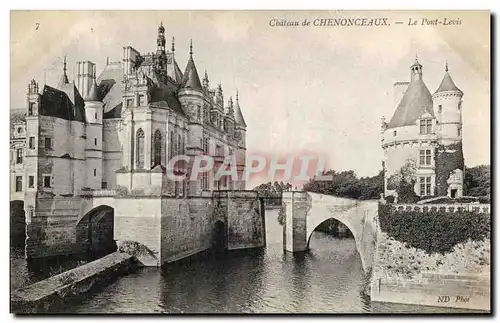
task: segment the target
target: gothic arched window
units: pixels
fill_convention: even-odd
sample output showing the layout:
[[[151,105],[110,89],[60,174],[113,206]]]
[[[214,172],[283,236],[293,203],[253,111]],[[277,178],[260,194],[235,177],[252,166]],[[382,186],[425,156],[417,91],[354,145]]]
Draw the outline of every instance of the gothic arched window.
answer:
[[[136,138],[137,146],[136,144],[137,150],[137,155],[136,153],[137,159],[137,168],[143,168],[144,166],[144,132],[140,127],[137,131]]]
[[[171,130],[170,134],[170,138],[169,151],[169,160],[171,160],[173,158],[174,154],[174,134]]]
[[[178,138],[178,142],[177,146],[179,150],[179,154],[183,154],[183,149],[181,140],[181,136],[179,133]]]
[[[156,166],[161,164],[162,150],[162,136],[160,130],[156,130],[154,135],[153,142],[153,166]]]

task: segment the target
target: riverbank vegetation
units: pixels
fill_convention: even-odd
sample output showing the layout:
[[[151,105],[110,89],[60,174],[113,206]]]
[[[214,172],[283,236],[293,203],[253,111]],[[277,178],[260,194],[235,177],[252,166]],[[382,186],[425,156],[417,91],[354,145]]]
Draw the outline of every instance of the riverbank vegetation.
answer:
[[[423,250],[429,254],[436,253],[444,254],[452,251],[457,244],[469,241],[482,241],[490,238],[490,213],[477,213],[461,210],[454,212],[444,212],[440,210],[429,210],[425,212],[417,211],[396,210],[396,208],[389,204],[379,204],[379,209],[378,216],[381,230],[396,240],[402,242],[408,246]]]
[[[334,170],[327,170],[321,175],[330,176],[332,180],[324,181],[320,181],[314,178],[304,185],[303,189],[306,191],[317,193],[362,200],[376,199],[380,198],[380,194],[383,193],[384,187],[384,175],[382,170],[376,176],[368,177],[358,177],[353,170],[339,172]]]

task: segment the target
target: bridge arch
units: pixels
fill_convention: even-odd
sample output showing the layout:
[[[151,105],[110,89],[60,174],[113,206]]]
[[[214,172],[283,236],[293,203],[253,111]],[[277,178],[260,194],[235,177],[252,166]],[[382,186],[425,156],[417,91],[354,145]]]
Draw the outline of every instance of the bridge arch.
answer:
[[[10,242],[11,246],[25,246],[26,230],[26,219],[24,207],[24,201],[20,200],[11,200],[10,203]]]
[[[116,243],[114,239],[114,208],[107,205],[100,205],[93,208],[81,217],[76,225],[76,237],[77,241],[82,247],[82,252],[87,254],[89,259],[96,259],[117,250]]]
[[[352,234],[353,238],[357,237],[356,236],[353,228],[351,226],[353,225],[348,224],[348,221],[343,222],[339,217],[333,216],[330,217],[324,220],[320,223],[312,227],[312,225],[309,227],[308,225],[307,242],[307,249],[309,249],[310,245],[310,241],[312,237],[313,232],[322,224],[332,219],[336,220],[340,223],[346,226],[348,229]]]
[[[376,232],[375,219],[378,207],[378,201],[361,201],[321,194],[301,191],[283,192],[283,202],[285,206],[284,249],[290,252],[298,252],[308,250],[312,232],[322,223],[331,218],[335,219],[347,226],[354,238],[356,244],[356,248],[361,258],[363,269],[367,271],[370,266],[371,268],[372,256],[374,252]]]

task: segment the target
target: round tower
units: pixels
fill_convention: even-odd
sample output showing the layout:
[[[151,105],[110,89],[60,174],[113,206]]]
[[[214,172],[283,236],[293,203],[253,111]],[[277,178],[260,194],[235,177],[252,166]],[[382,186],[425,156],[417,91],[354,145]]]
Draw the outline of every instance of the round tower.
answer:
[[[236,99],[234,115],[235,124],[235,128],[234,137],[237,143],[236,161],[238,166],[238,178],[241,179],[237,184],[237,189],[244,190],[246,189],[246,182],[244,178],[242,178],[246,167],[246,130],[247,126],[245,122],[239,102],[238,90],[236,93]]]
[[[190,43],[190,55],[181,83],[178,93],[178,98],[184,111],[189,118],[188,125],[189,128],[186,154],[192,156],[203,154],[203,116],[204,94],[202,85],[194,62],[192,42]],[[191,196],[197,196],[201,194],[202,190],[201,179],[188,182],[187,194]],[[187,164],[187,173],[191,174],[194,158]]]
[[[89,93],[84,100],[85,100],[86,129],[86,154],[87,176],[87,187],[94,189],[100,189],[102,186],[102,163],[103,121],[103,103],[100,97],[96,81],[95,67],[94,69],[93,81]]]
[[[433,104],[434,112],[438,121],[438,133],[441,144],[446,145],[457,143],[461,141],[462,137],[462,101],[463,93],[454,83],[449,73],[448,64],[445,65],[445,74],[440,85],[437,90],[433,95]]]
[[[437,132],[438,145],[435,158],[436,168],[436,187],[437,195],[442,196],[446,195],[453,198],[463,196],[463,184],[464,162],[462,143],[462,101],[463,93],[454,83],[449,73],[448,64],[445,65],[445,74],[439,87],[433,95],[433,106],[438,123]]]

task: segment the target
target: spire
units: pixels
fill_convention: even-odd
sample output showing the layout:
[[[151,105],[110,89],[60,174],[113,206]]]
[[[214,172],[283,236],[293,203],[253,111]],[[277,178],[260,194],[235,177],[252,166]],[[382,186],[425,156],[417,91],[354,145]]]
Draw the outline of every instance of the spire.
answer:
[[[204,89],[208,89],[209,87],[209,80],[208,75],[206,69],[205,72],[203,80],[203,85]]]
[[[242,127],[246,128],[247,126],[244,119],[239,103],[239,98],[238,91],[237,89],[236,95],[235,114],[235,119],[236,125]]]
[[[172,37],[172,41],[171,50],[173,52],[175,52],[175,37]]]
[[[164,32],[165,32],[165,28],[163,27],[163,23],[161,22],[159,27],[158,27],[157,46],[157,52],[159,52],[160,53],[165,51],[165,46],[166,42]]]
[[[96,68],[94,65],[93,76],[93,80],[91,88],[88,95],[85,99],[85,101],[92,101],[99,102],[101,101],[100,97],[99,92],[96,81]]]
[[[63,74],[58,84],[58,88],[62,88],[65,84],[69,84],[69,81],[67,75],[67,71],[66,54],[64,57]]]
[[[234,119],[234,107],[231,95],[228,100],[228,110],[226,114],[229,117],[233,119]]]
[[[188,88],[190,89],[202,91],[203,90],[195,64],[193,59],[192,52],[192,43],[191,41],[190,50],[190,56],[187,64],[186,67],[181,84],[181,88]]]
[[[459,92],[462,96],[463,92],[456,86],[449,73],[448,63],[446,61],[445,66],[445,74],[438,88],[434,94],[436,94],[442,92],[447,92],[452,91]]]
[[[192,57],[193,53],[193,49],[192,38],[190,41],[190,51],[189,53]]]

